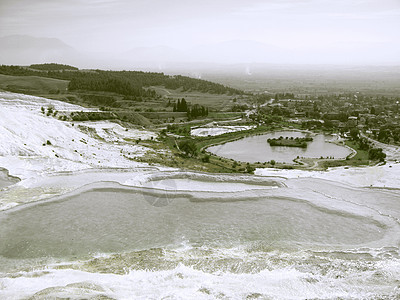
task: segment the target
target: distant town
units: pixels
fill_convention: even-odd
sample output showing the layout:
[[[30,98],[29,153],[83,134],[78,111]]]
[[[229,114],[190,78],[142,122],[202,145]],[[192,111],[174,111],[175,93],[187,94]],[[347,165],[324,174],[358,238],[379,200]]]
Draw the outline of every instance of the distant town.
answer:
[[[319,96],[284,94],[276,94],[267,104],[259,105],[256,112],[249,117],[257,122],[268,124],[281,119],[286,119],[290,122],[300,124],[305,129],[324,129],[341,133],[349,133],[356,130],[383,143],[399,144],[400,138],[399,97],[371,96],[365,96],[359,93],[353,94],[325,95]]]

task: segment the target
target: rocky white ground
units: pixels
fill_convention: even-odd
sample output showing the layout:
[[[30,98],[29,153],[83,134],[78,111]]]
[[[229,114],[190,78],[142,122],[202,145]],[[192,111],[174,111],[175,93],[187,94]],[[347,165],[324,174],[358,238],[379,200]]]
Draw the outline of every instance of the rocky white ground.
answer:
[[[226,133],[248,130],[253,128],[256,126],[241,126],[237,125],[233,126],[217,126],[210,125],[202,127],[191,129],[191,135],[204,137],[205,136],[215,136],[220,135]]]
[[[292,170],[281,170],[269,168],[255,170],[255,174],[261,176],[281,176],[287,178],[317,178],[340,182],[360,187],[398,188],[400,188],[400,163],[394,162],[388,162],[387,164],[383,165],[368,167],[353,167],[349,168],[345,167],[332,168],[326,171],[314,171]]]
[[[46,112],[49,106],[60,112],[84,111],[89,110],[82,107],[58,101],[20,94],[0,92],[0,166],[8,170],[10,175],[19,177],[22,181],[15,186],[18,188],[38,180],[59,174],[63,172],[72,172],[110,168],[122,168],[127,169],[144,167],[148,166],[133,160],[147,153],[150,149],[136,144],[134,140],[139,139],[143,140],[157,137],[154,132],[135,129],[127,129],[118,124],[103,121],[97,122],[66,122],[42,113],[41,107],[45,107]],[[7,200],[6,208],[11,203]]]
[[[139,165],[130,159],[144,155],[149,149],[126,140],[155,138],[156,134],[148,131],[133,129],[127,129],[117,124],[109,122],[69,122],[61,121],[54,117],[43,114],[40,108],[53,105],[55,110],[72,112],[86,110],[81,107],[57,101],[37,97],[8,93],[0,93],[0,165],[9,170],[10,174],[24,179],[34,174],[50,173],[58,171],[73,171],[91,168],[118,167],[127,168]]]

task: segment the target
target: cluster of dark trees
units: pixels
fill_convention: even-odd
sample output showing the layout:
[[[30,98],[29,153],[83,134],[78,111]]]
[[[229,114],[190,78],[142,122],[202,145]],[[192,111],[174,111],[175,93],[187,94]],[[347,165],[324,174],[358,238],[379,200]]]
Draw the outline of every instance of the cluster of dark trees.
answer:
[[[182,99],[178,99],[178,100],[173,106],[173,112],[187,112],[188,110],[188,105],[185,99],[183,97]]]
[[[176,112],[187,112],[187,115],[190,120],[195,118],[208,116],[208,108],[205,107],[198,104],[196,104],[190,107],[187,102],[183,97],[182,99],[178,99],[178,100],[173,106],[173,111]]]
[[[284,137],[280,136],[279,138],[270,138],[267,140],[271,147],[272,146],[278,146],[297,147],[306,148],[307,146],[307,142],[313,141],[313,137],[295,137],[297,138],[289,137],[282,138]]]
[[[232,106],[231,111],[234,112],[243,112],[249,109],[249,106],[245,104],[241,105],[240,104],[236,104]]]
[[[192,78],[186,76],[176,75],[173,76],[162,73],[151,72],[133,71],[105,71],[95,70],[98,72],[106,72],[118,77],[122,77],[128,80],[133,81],[138,85],[143,87],[158,86],[163,86],[169,89],[175,89],[182,88],[183,91],[198,91],[206,93],[217,94],[234,94],[241,95],[245,93],[240,90],[228,87],[221,84],[216,83],[204,80]]]
[[[198,104],[196,104],[191,107],[188,108],[187,113],[189,119],[194,119],[200,117],[204,117],[208,116],[208,108],[205,107]]]
[[[196,157],[198,153],[197,147],[195,141],[191,139],[186,139],[181,141],[180,141],[178,145],[180,150],[181,151],[188,157]]]
[[[385,160],[386,156],[386,155],[381,148],[371,148],[368,153],[369,159],[372,160],[378,160],[382,162]]]
[[[108,120],[117,119],[117,117],[114,113],[110,112],[73,112],[70,114],[70,118],[74,121],[89,121]]]
[[[76,72],[76,75],[69,81],[68,89],[72,91],[76,90],[81,91],[98,91],[111,92],[127,96],[150,97],[156,97],[156,92],[151,89],[145,89],[141,86],[134,82],[121,77],[114,76],[105,72],[95,73],[88,73]]]
[[[243,91],[225,86],[221,84],[216,83],[204,80],[197,79],[179,75],[174,76],[167,76],[167,78],[163,78],[163,84],[166,88],[173,89],[181,88],[185,91],[198,91],[206,93],[217,94],[230,94],[243,95],[244,93]],[[165,76],[167,75],[161,74]]]
[[[44,64],[33,64],[28,67],[31,69],[32,69],[44,71],[56,71],[69,70],[78,71],[79,69],[75,67],[68,65],[52,63],[46,63]]]
[[[16,76],[34,76],[41,75],[42,72],[41,72],[37,70],[33,70],[26,68],[18,66],[16,66],[10,65],[12,66],[4,65],[0,65],[0,74]]]
[[[376,131],[374,137],[379,141],[385,143],[390,143],[391,139],[392,140],[395,142],[399,142],[400,140],[400,128],[397,126],[391,125],[387,125],[385,126],[381,126],[378,133]]]

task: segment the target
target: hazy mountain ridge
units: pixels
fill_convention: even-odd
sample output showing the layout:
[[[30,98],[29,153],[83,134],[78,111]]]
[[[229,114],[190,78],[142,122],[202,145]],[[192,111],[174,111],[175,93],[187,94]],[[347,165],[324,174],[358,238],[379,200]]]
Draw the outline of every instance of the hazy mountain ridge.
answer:
[[[319,48],[315,47],[309,48],[305,45],[296,45],[291,49],[279,47],[273,45],[250,40],[234,40],[198,46],[183,50],[161,45],[152,47],[137,47],[118,53],[87,53],[81,52],[56,38],[45,38],[22,35],[14,35],[12,36],[0,37],[0,64],[9,64],[28,65],[36,63],[55,62],[76,65],[82,68],[127,69],[141,69],[162,70],[184,64],[215,65],[250,64],[336,64],[361,65],[366,63],[370,65],[393,65],[400,64],[400,50],[396,47],[388,49],[379,43],[362,43],[354,42],[350,43],[332,44],[330,48],[335,50],[334,54],[326,52],[323,47]],[[368,50],[375,49],[374,53],[381,53],[379,56]],[[383,53],[381,48],[386,49]]]
[[[65,62],[76,59],[81,54],[76,50],[59,39],[53,38],[48,38],[34,37],[26,35],[11,35],[13,36],[0,37],[0,56],[1,60],[0,63],[5,64],[28,64],[46,62],[52,61]]]
[[[5,64],[28,65],[36,63],[42,63],[55,62],[76,65],[82,68],[91,68],[132,69],[136,67],[162,70],[162,69],[181,64],[209,64],[211,65],[222,64],[272,62],[282,61],[282,55],[289,54],[282,49],[274,46],[252,41],[245,41],[237,40],[198,46],[184,51],[170,47],[165,46],[143,47],[137,47],[123,52],[118,55],[113,55],[109,53],[82,53],[58,39],[54,38],[43,38],[24,35],[16,35],[12,36],[0,37],[0,43],[2,46],[0,50],[0,64]]]

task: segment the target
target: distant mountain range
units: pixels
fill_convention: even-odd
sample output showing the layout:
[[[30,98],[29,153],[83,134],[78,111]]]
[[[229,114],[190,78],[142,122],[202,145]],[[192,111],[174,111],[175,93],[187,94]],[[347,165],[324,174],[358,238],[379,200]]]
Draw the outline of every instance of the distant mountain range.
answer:
[[[255,64],[259,63],[286,64],[359,64],[365,62],[372,64],[387,64],[400,63],[399,49],[376,43],[353,43],[333,44],[328,51],[324,48],[313,48],[307,49],[303,46],[294,50],[290,50],[259,42],[248,40],[236,40],[198,46],[184,51],[165,46],[147,47],[139,47],[120,53],[84,53],[77,50],[57,38],[45,38],[22,35],[0,37],[0,64],[10,64],[25,65],[54,62],[73,65],[82,68],[127,69],[145,69],[162,71],[181,65],[197,65],[201,67],[208,65],[214,66],[232,64]]]
[[[54,38],[40,38],[24,35],[13,35],[0,38],[0,64],[18,64],[22,65],[35,63],[52,62],[56,62],[65,63],[79,56],[79,52],[70,46],[58,39]]]
[[[175,63],[219,63],[223,64],[242,63],[260,62],[265,63],[281,62],[287,52],[280,48],[265,44],[252,41],[230,41],[200,46],[184,51],[165,46],[147,47],[137,47],[119,54],[119,55],[104,54],[82,53],[58,39],[54,38],[47,38],[35,37],[24,35],[12,35],[14,36],[0,37],[0,64],[13,64],[28,65],[34,63],[38,63],[53,62],[82,65],[85,67],[100,63],[103,67],[112,65],[121,67],[125,66],[144,65],[148,65],[152,67]]]

